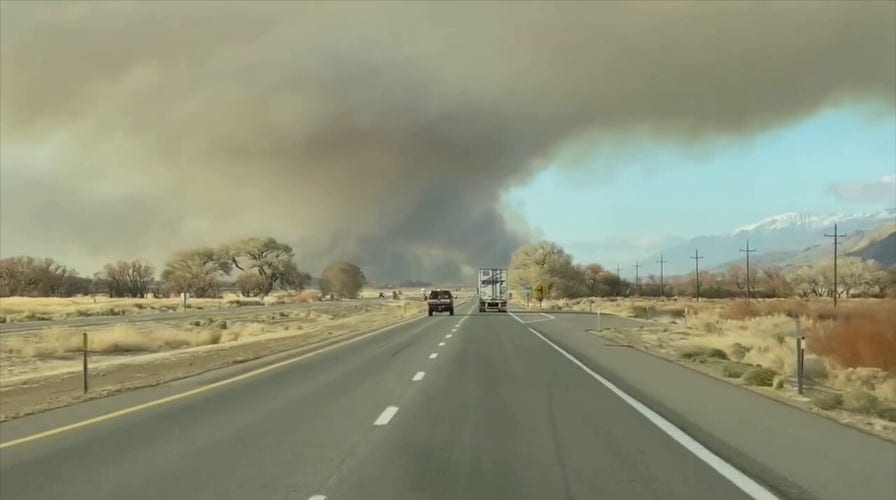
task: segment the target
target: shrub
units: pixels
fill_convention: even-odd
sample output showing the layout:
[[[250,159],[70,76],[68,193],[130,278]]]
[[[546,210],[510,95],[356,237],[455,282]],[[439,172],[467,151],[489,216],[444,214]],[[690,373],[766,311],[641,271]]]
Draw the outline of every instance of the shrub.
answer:
[[[866,367],[878,368],[896,374],[896,304],[890,300],[879,303],[867,303],[850,307],[834,321],[821,325],[815,335],[811,336],[808,345],[811,352],[830,359],[845,368]]]
[[[736,341],[731,347],[732,358],[739,361],[742,360],[751,349]]]
[[[750,366],[744,364],[738,363],[727,363],[722,369],[722,376],[729,378],[741,378]]]
[[[843,397],[840,393],[832,392],[826,392],[811,398],[811,402],[814,407],[824,410],[832,410],[841,408],[843,405]]]
[[[729,359],[724,350],[717,348],[712,348],[701,346],[692,346],[685,349],[679,353],[679,358],[702,363],[710,359],[727,360]]]
[[[741,377],[741,381],[746,385],[766,387],[772,387],[778,373],[774,370],[762,367],[757,367],[748,371]]]
[[[893,422],[896,422],[896,407],[880,407],[876,412],[876,416],[883,419]]]
[[[845,393],[843,404],[844,409],[855,412],[870,415],[877,413],[880,403],[878,398],[869,392],[861,390],[852,390]]]

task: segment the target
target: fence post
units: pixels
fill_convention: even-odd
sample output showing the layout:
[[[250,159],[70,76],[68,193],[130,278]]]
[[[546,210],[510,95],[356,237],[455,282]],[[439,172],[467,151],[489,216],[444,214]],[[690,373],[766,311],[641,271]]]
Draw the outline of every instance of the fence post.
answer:
[[[798,394],[802,395],[803,393],[803,338],[798,317],[796,320],[796,345],[797,367],[796,371],[798,386]]]
[[[83,392],[85,395],[88,391],[88,336],[87,332],[83,332],[82,335],[83,366]]]

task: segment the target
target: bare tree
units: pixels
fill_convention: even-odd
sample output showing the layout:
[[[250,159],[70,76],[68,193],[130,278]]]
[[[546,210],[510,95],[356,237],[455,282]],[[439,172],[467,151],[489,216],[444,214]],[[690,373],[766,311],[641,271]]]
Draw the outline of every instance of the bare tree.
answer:
[[[509,280],[512,287],[519,288],[526,286],[534,286],[539,283],[543,284],[546,289],[546,295],[554,297],[568,297],[580,294],[582,289],[582,280],[580,271],[573,265],[571,256],[564,251],[558,244],[548,241],[541,241],[537,243],[522,246],[515,251],[511,257],[510,272]]]
[[[335,262],[327,266],[321,273],[320,282],[321,294],[326,295],[333,294],[341,298],[356,298],[367,281],[362,271],[357,265],[347,262]]]
[[[234,267],[245,273],[257,276],[257,278],[243,278],[241,283],[246,284],[252,283],[252,294],[264,296],[270,294],[275,285],[301,289],[307,284],[306,275],[301,274],[293,261],[294,251],[290,245],[280,242],[270,236],[265,238],[247,238],[221,248],[221,254],[226,256]]]
[[[771,266],[762,269],[760,285],[767,297],[778,298],[790,297],[794,292],[793,287],[780,267],[775,266]]]
[[[213,297],[218,295],[219,281],[222,277],[229,275],[232,270],[233,264],[227,256],[210,247],[202,247],[179,252],[166,263],[161,276],[166,291],[170,294],[177,294],[188,292],[197,297]]]
[[[798,294],[802,297],[811,297],[809,296],[824,297],[829,296],[831,292],[830,284],[831,280],[828,275],[826,266],[807,266],[801,267],[790,275],[790,281]]]
[[[864,260],[857,257],[847,257],[839,259],[838,282],[838,293],[842,297],[848,297],[855,291],[867,295],[874,289],[879,289],[880,284],[883,273],[881,266],[876,262],[872,260]]]
[[[89,292],[90,286],[90,279],[82,277],[74,270],[56,262],[50,258],[36,258],[28,256],[17,256],[0,260],[0,296],[27,296],[66,297]]]
[[[155,268],[147,262],[138,259],[130,262],[121,260],[112,263],[106,264],[98,276],[106,286],[110,297],[131,297],[142,298],[146,297],[153,282],[155,274]]]

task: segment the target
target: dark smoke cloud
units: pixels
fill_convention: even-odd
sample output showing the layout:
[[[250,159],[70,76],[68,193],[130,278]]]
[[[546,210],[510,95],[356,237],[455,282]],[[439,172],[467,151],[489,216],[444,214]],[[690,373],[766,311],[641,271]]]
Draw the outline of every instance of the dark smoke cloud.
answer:
[[[249,2],[67,3],[4,2],[0,9],[1,254],[49,254],[89,272],[110,259],[141,256],[160,262],[175,249],[198,244],[217,244],[237,237],[269,234],[297,245],[303,266],[315,272],[330,258],[356,259],[374,279],[456,279],[474,266],[507,263],[511,250],[532,235],[500,206],[500,193],[523,182],[553,160],[634,130],[694,144],[723,135],[746,135],[849,99],[876,99],[889,109],[896,100],[896,5],[891,2],[761,3],[372,3]]]

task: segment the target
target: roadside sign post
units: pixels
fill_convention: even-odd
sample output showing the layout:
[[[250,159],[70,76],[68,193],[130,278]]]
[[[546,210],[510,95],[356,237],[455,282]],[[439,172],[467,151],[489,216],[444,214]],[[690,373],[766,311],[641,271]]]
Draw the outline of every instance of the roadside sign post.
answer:
[[[533,290],[532,287],[526,287],[524,288],[526,297],[526,308],[528,309],[530,306],[530,299],[532,295]]]
[[[534,292],[535,298],[539,303],[539,310],[542,306],[542,302],[544,298],[544,288],[543,284],[539,283],[534,287]]]
[[[83,366],[83,392],[85,395],[88,391],[88,336],[87,332],[83,332],[82,335]]]
[[[805,336],[802,335],[798,317],[796,320],[796,338],[797,374],[798,394],[802,395],[803,393],[804,358],[805,346],[806,345]]]
[[[187,292],[182,292],[181,295],[183,302],[183,310],[186,311],[187,309],[187,300],[189,296],[189,293]]]

